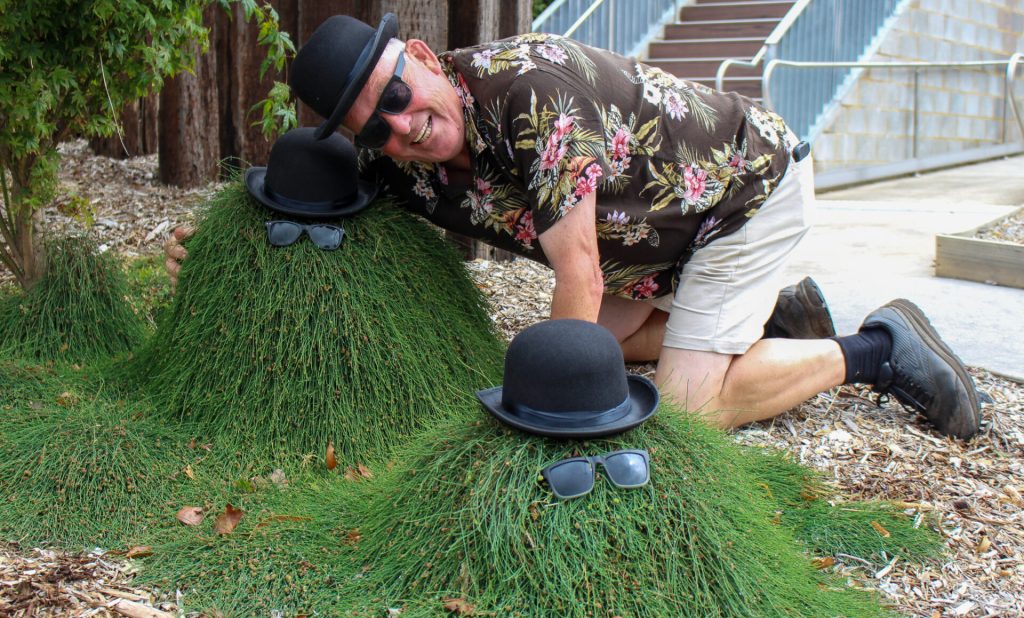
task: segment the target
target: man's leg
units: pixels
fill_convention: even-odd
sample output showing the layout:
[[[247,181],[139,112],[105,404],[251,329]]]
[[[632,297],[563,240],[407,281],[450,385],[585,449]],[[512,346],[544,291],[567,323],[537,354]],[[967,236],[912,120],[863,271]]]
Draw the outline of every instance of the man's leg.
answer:
[[[659,359],[655,381],[664,395],[691,412],[700,414],[710,422],[724,428],[729,428],[775,416],[821,392],[843,383],[845,374],[845,360],[839,345],[833,340],[807,340],[763,339],[753,344],[745,354],[737,355],[664,347]]]
[[[604,295],[597,322],[611,331],[621,345],[624,357],[627,362],[644,362],[657,360],[661,351],[663,337],[668,313],[658,309],[649,303]]]

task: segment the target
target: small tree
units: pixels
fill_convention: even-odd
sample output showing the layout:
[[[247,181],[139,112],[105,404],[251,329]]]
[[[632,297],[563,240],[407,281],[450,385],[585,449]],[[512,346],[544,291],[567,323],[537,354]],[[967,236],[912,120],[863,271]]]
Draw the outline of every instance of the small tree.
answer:
[[[193,66],[196,43],[205,50],[208,34],[202,23],[203,8],[213,0],[0,0],[0,182],[5,206],[0,212],[0,261],[10,269],[24,289],[39,279],[45,270],[45,256],[40,237],[44,227],[42,208],[54,198],[57,182],[57,143],[71,136],[106,136],[116,132],[119,113],[124,104],[159,88],[165,78]],[[221,5],[241,1],[248,16],[261,22],[261,42],[269,47],[268,63],[280,67],[293,48],[287,34],[278,32],[276,13],[268,7],[259,10],[254,0],[218,0]],[[280,111],[280,95],[271,114],[278,118],[294,118]]]

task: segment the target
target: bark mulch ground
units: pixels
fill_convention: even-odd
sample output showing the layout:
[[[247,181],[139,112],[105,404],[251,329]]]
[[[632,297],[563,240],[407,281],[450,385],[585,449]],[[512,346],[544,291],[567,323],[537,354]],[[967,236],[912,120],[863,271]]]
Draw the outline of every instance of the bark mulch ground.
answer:
[[[896,500],[923,525],[937,524],[949,550],[943,559],[926,565],[906,564],[894,559],[883,564],[869,562],[860,556],[838,555],[834,567],[854,586],[876,589],[899,613],[909,616],[1007,617],[1024,615],[1024,460],[1024,386],[972,368],[978,387],[994,401],[983,406],[984,424],[980,435],[967,444],[942,438],[893,402],[880,407],[871,392],[847,386],[823,393],[775,419],[733,432],[737,442],[785,449],[803,463],[824,472],[844,498]],[[138,589],[130,584],[135,561],[99,549],[74,555],[46,549],[0,545],[0,616],[164,616],[177,614],[176,592]],[[129,256],[159,252],[164,238],[175,225],[189,221],[204,192],[163,187],[155,180],[155,157],[118,161],[90,156],[83,142],[63,145],[62,190],[66,199],[75,192],[96,207],[95,229],[106,246]],[[546,317],[553,280],[550,270],[527,261],[491,262],[478,260],[466,264],[476,283],[492,301],[492,318],[505,338]],[[653,365],[635,365],[630,369],[651,375]],[[48,215],[66,223],[69,219],[53,208]]]

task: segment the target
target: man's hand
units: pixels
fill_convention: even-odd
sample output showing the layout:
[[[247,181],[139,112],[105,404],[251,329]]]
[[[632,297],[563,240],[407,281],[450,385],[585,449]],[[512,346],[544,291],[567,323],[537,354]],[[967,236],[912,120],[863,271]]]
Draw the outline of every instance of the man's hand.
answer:
[[[165,268],[171,281],[172,291],[176,289],[179,274],[181,267],[181,261],[187,257],[188,253],[184,246],[180,243],[193,235],[195,231],[193,227],[185,225],[175,228],[164,244],[165,254]]]
[[[556,280],[551,309],[551,319],[572,318],[596,322],[599,312],[603,295],[603,276],[600,270],[596,231],[596,192],[586,196],[554,225],[539,236],[538,240],[555,273]]]

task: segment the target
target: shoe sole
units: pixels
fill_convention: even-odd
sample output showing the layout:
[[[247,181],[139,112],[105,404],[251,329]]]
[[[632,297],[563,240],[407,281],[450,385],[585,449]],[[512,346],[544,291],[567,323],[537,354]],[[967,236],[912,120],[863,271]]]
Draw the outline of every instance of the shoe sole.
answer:
[[[806,277],[797,284],[797,292],[801,297],[801,302],[807,306],[812,306],[821,311],[824,315],[827,322],[827,326],[812,329],[819,338],[823,339],[831,337],[836,335],[833,319],[821,289],[811,277]]]
[[[962,362],[941,338],[921,309],[909,300],[903,299],[896,299],[887,304],[905,318],[931,349],[939,355],[955,372],[966,390],[971,403],[976,427],[980,427],[979,403],[977,397],[977,393],[973,380],[967,372]]]

